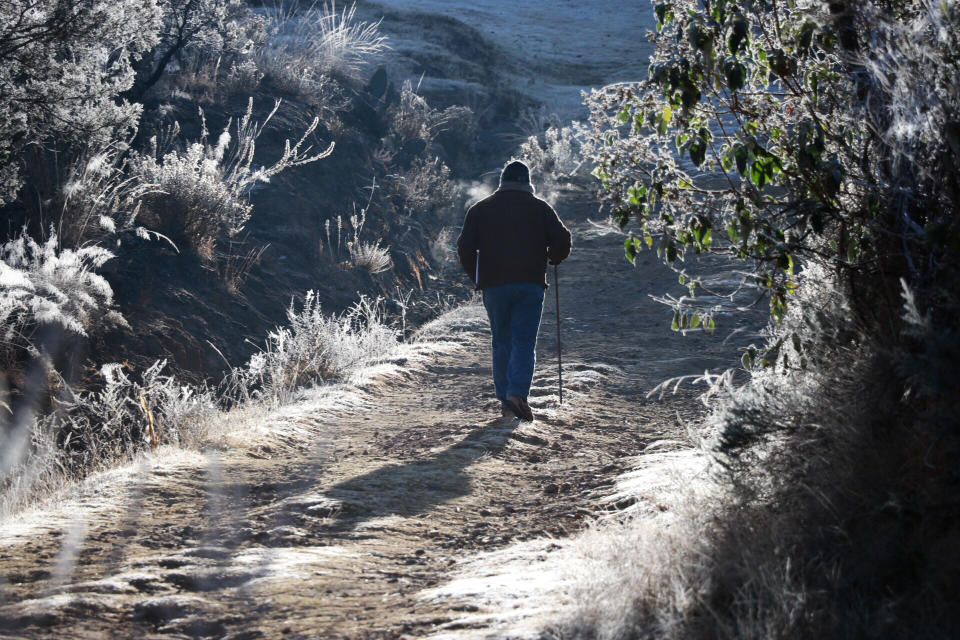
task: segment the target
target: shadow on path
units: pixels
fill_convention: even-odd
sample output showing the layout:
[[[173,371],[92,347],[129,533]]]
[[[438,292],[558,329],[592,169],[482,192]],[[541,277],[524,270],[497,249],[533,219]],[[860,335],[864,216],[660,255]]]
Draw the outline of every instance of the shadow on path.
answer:
[[[486,456],[495,455],[503,450],[520,423],[517,419],[509,420],[501,419],[472,430],[466,437],[431,457],[402,464],[391,464],[340,483],[323,492],[326,497],[340,504],[338,512],[333,514],[336,519],[328,530],[333,533],[348,532],[367,520],[391,515],[414,516],[440,503],[471,493],[470,478],[466,471],[471,464]]]

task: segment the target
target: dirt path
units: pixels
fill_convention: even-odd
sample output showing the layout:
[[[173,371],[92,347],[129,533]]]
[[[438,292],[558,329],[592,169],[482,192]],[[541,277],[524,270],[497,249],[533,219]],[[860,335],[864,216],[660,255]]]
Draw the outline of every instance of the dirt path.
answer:
[[[303,429],[295,449],[211,451],[204,459],[148,467],[114,497],[112,516],[84,518],[84,506],[76,506],[77,527],[50,526],[34,535],[0,541],[0,636],[14,638],[247,638],[388,637],[425,635],[471,607],[421,602],[418,593],[445,580],[455,560],[475,550],[498,548],[516,540],[565,535],[586,525],[617,474],[652,440],[681,437],[676,420],[691,417],[694,405],[685,399],[646,400],[651,385],[669,376],[730,362],[731,355],[718,338],[669,333],[666,312],[645,295],[666,290],[677,281],[647,256],[635,270],[621,259],[621,241],[598,233],[585,219],[595,207],[583,200],[566,204],[562,211],[575,229],[575,254],[561,269],[567,399],[557,407],[552,288],[548,295],[531,403],[540,417],[533,425],[498,419],[489,376],[488,336],[478,313],[456,353],[440,354],[418,371],[369,386],[350,407],[320,412],[294,407],[275,420],[295,420]]]

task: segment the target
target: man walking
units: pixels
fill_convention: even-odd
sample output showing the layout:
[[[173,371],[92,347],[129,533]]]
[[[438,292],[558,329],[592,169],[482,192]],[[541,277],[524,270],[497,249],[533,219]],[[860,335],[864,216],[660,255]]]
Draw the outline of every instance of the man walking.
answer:
[[[504,416],[515,415],[523,420],[532,421],[533,415],[527,401],[535,364],[535,348],[545,291],[547,261],[557,265],[569,255],[571,248],[571,235],[550,205],[535,196],[528,168],[523,162],[512,161],[502,170],[499,188],[490,196],[473,205],[468,211],[457,244],[462,267],[483,293],[483,299],[490,323],[492,336],[493,374],[497,398],[501,401]]]

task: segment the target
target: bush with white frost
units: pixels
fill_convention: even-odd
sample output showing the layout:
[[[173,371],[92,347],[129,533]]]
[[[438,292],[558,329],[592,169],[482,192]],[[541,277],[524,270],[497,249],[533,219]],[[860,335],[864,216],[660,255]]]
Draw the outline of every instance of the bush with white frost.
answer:
[[[314,383],[342,377],[360,366],[373,363],[389,354],[398,344],[398,332],[386,323],[379,299],[362,298],[341,315],[324,315],[317,295],[311,291],[306,294],[300,309],[292,302],[287,311],[288,326],[276,329],[268,335],[264,349],[252,357],[246,367],[235,369],[231,375],[231,394],[236,397],[259,398],[275,403],[287,401],[295,390]]]
[[[550,126],[539,134],[530,136],[520,147],[519,156],[529,166],[532,176],[540,191],[547,194],[555,193],[562,183],[575,177],[579,173],[584,161],[581,151],[581,132],[577,127],[571,126],[564,127]]]
[[[134,64],[135,80],[126,97],[134,101],[144,101],[155,87],[163,87],[163,93],[186,90],[198,97],[213,98],[221,89],[239,88],[252,89],[260,78],[255,69],[251,69],[252,54],[263,42],[265,35],[264,21],[253,13],[243,0],[159,0],[157,4],[162,16],[157,34],[157,41],[150,51]],[[199,95],[198,88],[208,95]]]
[[[410,80],[406,80],[401,88],[400,100],[393,109],[392,128],[393,133],[401,140],[422,139],[429,142],[441,131],[462,111],[463,107],[455,107],[442,111],[435,109],[421,96],[416,92]]]
[[[76,391],[66,385],[56,401],[56,410],[6,430],[0,438],[0,444],[7,453],[0,462],[0,516],[7,516],[29,503],[39,495],[54,490],[71,479],[83,476],[125,459],[147,448],[168,444],[190,447],[201,444],[212,421],[220,414],[215,395],[207,388],[183,384],[171,375],[163,373],[167,361],[157,361],[139,376],[128,375],[120,364],[113,363],[101,366],[102,388],[94,391]]]
[[[199,424],[219,409],[210,390],[180,383],[171,375],[164,375],[166,361],[157,361],[136,378],[125,373],[121,364],[106,364],[99,370],[105,382],[101,390],[90,392],[77,392],[67,389],[65,397],[58,400],[58,411],[40,422],[42,427],[54,430],[66,457],[66,465],[74,472],[85,472],[149,446],[172,443],[186,445],[194,444],[199,437]]]
[[[159,234],[136,224],[142,200],[156,190],[156,186],[140,177],[128,174],[127,143],[116,141],[103,145],[89,144],[68,167],[66,175],[56,192],[52,208],[59,213],[58,228],[61,242],[73,246],[83,246],[93,242],[102,242],[124,231],[132,231],[144,239],[170,240]]]
[[[338,10],[335,2],[303,6],[295,2],[280,3],[264,10],[268,33],[265,43],[256,53],[257,66],[274,86],[315,103],[328,103],[335,94],[331,77],[360,82],[364,72],[388,48],[387,37],[379,33],[379,22],[366,22],[356,19],[356,4]]]
[[[409,168],[394,176],[394,188],[410,213],[428,210],[440,206],[447,206],[453,198],[456,191],[456,186],[450,179],[450,169],[438,158],[418,158],[412,162]]]
[[[380,246],[380,239],[372,243],[364,241],[356,241],[349,244],[348,247],[351,263],[356,267],[364,269],[374,275],[387,271],[392,267],[392,260],[389,253],[389,248]]]
[[[13,345],[29,344],[29,338],[37,327],[43,325],[57,326],[68,332],[83,336],[96,329],[111,325],[126,324],[121,315],[112,309],[113,293],[109,283],[95,271],[114,256],[103,247],[93,246],[71,249],[60,247],[58,237],[52,233],[42,245],[24,234],[0,246],[0,326],[8,349]]]
[[[153,137],[151,155],[135,155],[130,163],[130,172],[144,183],[156,185],[155,190],[144,196],[141,218],[146,224],[179,242],[183,242],[195,253],[205,259],[213,259],[215,246],[218,241],[234,236],[241,231],[252,213],[253,207],[249,200],[249,193],[256,184],[267,182],[285,169],[310,163],[330,155],[335,147],[332,141],[325,151],[313,154],[305,143],[320,121],[315,118],[295,144],[286,143],[283,154],[273,165],[255,167],[253,163],[257,140],[279,108],[279,100],[261,124],[252,120],[253,102],[251,97],[245,114],[236,122],[235,131],[231,131],[233,122],[229,121],[215,142],[211,141],[204,121],[200,141],[188,144],[184,150],[162,151]]]
[[[0,111],[0,205],[12,201],[21,187],[20,160],[27,147],[37,143],[48,144],[106,142],[122,131],[135,126],[141,111],[140,105],[117,99],[133,82],[132,60],[156,45],[160,13],[153,0],[85,0],[81,2],[64,2],[60,0],[36,0],[31,2],[0,1]]]

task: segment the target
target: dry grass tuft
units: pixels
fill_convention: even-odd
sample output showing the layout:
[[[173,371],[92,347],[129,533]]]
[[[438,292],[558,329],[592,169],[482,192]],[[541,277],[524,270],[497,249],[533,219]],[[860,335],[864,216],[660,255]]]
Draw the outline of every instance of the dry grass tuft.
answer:
[[[335,92],[332,76],[361,83],[366,69],[380,58],[389,47],[386,36],[379,33],[380,22],[363,22],[356,19],[356,3],[339,10],[335,2],[302,6],[295,1],[276,5],[266,10],[269,34],[266,43],[257,53],[257,66],[274,86],[298,96],[310,102],[328,105]]]

